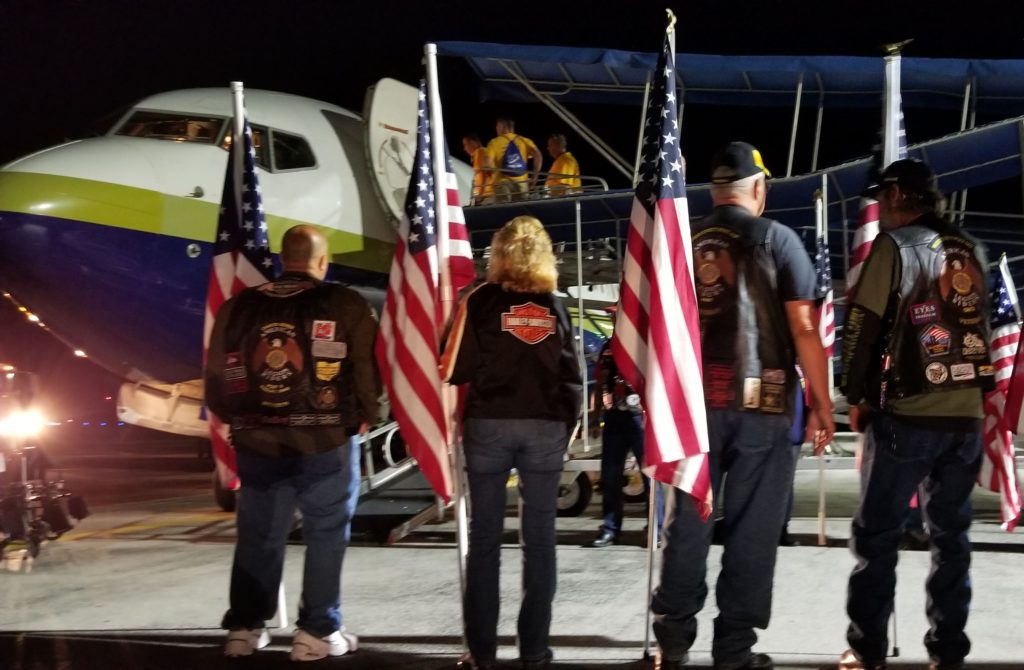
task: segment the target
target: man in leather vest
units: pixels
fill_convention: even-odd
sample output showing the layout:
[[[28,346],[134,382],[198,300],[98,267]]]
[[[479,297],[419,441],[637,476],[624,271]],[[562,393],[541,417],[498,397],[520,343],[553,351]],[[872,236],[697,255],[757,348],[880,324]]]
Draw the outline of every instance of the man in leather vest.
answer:
[[[987,286],[987,263],[982,246],[958,227],[937,216],[943,202],[933,172],[920,160],[897,160],[884,171],[873,195],[878,199],[881,233],[875,238],[846,317],[843,352],[843,390],[850,403],[850,427],[866,434],[866,452],[873,455],[851,531],[851,548],[858,560],[850,577],[847,606],[850,623],[847,635],[851,647],[839,662],[842,669],[886,667],[887,626],[893,607],[897,553],[910,501],[920,485],[922,507],[930,535],[932,570],[927,582],[929,628],[924,640],[935,670],[959,670],[971,645],[964,631],[970,603],[970,545],[967,532],[972,519],[970,496],[980,464],[983,391],[995,387],[989,348],[990,309]]]
[[[764,212],[768,174],[758,151],[747,143],[733,142],[715,156],[712,167],[713,214],[694,225],[692,233],[695,282],[701,326],[701,347],[710,443],[709,462],[715,505],[724,505],[723,557],[715,595],[720,615],[715,619],[712,652],[715,670],[772,669],[768,655],[752,652],[757,628],[766,628],[769,622],[775,562],[787,496],[794,478],[795,454],[789,439],[797,380],[794,365],[800,360],[813,400],[806,429],[819,451],[831,438],[834,428],[825,357],[815,323],[816,280],[808,253],[794,231],[760,215]],[[661,669],[681,667],[696,636],[696,616],[706,601],[706,558],[715,525],[715,514],[703,522],[690,496],[677,494],[668,506],[661,582],[652,600]]]
[[[221,306],[212,331],[205,377],[205,397],[208,408],[230,426],[240,480],[237,520],[237,541],[230,587],[230,607],[221,623],[229,632],[224,654],[245,657],[270,642],[264,622],[275,614],[287,540],[296,506],[302,513],[306,551],[302,592],[291,658],[299,662],[346,654],[357,648],[357,638],[341,628],[340,573],[360,483],[360,455],[357,434],[366,432],[377,416],[380,384],[373,351],[377,325],[371,306],[355,290],[323,281],[329,266],[326,238],[312,226],[298,225],[285,232],[280,253],[284,271],[276,280],[245,290]]]

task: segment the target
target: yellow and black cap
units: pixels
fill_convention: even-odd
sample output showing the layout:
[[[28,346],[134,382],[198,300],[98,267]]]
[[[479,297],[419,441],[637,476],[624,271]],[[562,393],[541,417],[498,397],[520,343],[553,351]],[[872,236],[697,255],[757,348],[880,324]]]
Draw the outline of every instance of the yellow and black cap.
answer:
[[[734,182],[761,173],[770,178],[771,174],[765,166],[760,153],[756,148],[746,142],[732,142],[716,153],[713,158],[711,167],[712,171],[712,184],[724,184]]]

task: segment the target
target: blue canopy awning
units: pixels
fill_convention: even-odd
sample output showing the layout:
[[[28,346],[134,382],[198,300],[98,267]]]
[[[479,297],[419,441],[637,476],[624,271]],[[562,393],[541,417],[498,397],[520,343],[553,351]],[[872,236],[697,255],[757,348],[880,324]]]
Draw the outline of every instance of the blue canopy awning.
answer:
[[[880,57],[828,56],[739,56],[676,54],[676,69],[683,104],[764,106],[793,106],[798,85],[803,81],[802,105],[832,107],[877,107],[884,87],[884,59]],[[533,101],[534,97],[524,82],[564,103],[640,104],[648,74],[655,66],[657,54],[610,49],[504,44],[453,41],[437,43],[439,55],[463,58],[480,78],[480,95],[482,100]],[[942,59],[903,57],[901,70],[903,106],[910,107],[961,109],[969,85],[971,103],[980,114],[1024,114],[1024,60]]]

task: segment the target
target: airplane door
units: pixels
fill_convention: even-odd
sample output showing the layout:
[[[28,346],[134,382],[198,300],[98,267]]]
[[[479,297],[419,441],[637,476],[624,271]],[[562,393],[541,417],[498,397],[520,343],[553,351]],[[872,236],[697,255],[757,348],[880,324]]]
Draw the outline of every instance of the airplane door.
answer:
[[[364,109],[367,136],[366,143],[367,156],[376,191],[386,208],[396,220],[401,217],[416,147],[418,89],[396,80],[387,77],[368,89]],[[472,169],[463,162],[456,159],[454,163],[461,201],[469,202],[472,177]]]

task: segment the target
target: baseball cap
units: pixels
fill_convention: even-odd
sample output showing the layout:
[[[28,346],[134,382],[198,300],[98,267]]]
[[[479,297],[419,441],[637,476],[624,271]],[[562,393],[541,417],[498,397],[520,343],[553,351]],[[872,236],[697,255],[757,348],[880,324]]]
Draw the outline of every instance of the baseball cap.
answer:
[[[923,161],[911,158],[894,161],[883,171],[878,184],[868,188],[868,195],[875,196],[878,192],[891,185],[898,185],[903,192],[921,195],[937,192],[937,180],[931,169]]]
[[[712,175],[712,183],[717,184],[731,183],[754,175],[763,173],[769,178],[771,174],[765,166],[759,151],[750,144],[743,142],[732,142],[715,154],[711,163]]]

